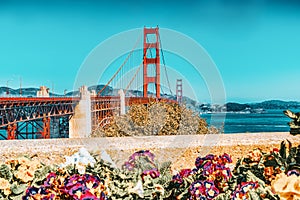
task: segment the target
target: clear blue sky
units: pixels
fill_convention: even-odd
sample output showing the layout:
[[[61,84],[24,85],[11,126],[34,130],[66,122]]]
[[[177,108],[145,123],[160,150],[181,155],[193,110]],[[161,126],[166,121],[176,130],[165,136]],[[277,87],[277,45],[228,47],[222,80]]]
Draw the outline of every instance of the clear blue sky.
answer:
[[[163,1],[156,0],[150,1],[73,1],[62,0],[46,1],[16,1],[2,0],[0,6],[0,85],[4,86],[10,80],[8,85],[17,89],[19,82],[19,77],[22,77],[24,87],[47,84],[50,88],[53,81],[56,92],[63,93],[64,89],[71,90],[77,71],[85,58],[93,48],[106,39],[113,35],[130,29],[157,25],[184,33],[194,39],[206,49],[216,64],[221,74],[226,91],[227,101],[249,102],[269,99],[300,100],[300,86],[299,82],[300,70],[300,2],[291,0],[288,4],[283,0],[266,1],[262,0],[242,1],[235,0],[211,1],[174,1],[169,0]]]

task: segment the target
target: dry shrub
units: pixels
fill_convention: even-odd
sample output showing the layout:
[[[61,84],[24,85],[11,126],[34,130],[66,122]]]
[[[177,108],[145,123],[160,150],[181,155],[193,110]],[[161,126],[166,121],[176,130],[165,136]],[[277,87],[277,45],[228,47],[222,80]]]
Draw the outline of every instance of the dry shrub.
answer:
[[[91,135],[94,137],[104,136],[109,137],[136,136],[159,135],[183,135],[200,134],[219,133],[219,130],[213,127],[208,128],[205,119],[203,119],[196,113],[189,109],[184,106],[179,106],[178,104],[170,103],[159,103],[155,102],[147,105],[143,105],[139,104],[131,106],[129,111],[125,115],[121,116],[115,116],[110,124],[104,128],[100,128]]]

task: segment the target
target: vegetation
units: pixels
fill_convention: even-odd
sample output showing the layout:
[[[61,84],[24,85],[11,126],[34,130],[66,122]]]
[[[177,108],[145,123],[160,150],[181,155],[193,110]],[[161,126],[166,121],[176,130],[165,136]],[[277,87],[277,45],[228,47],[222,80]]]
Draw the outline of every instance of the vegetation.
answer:
[[[128,113],[123,116],[115,116],[112,122],[107,127],[101,128],[95,131],[92,136],[96,137],[103,136],[110,137],[133,136],[163,135],[185,135],[198,134],[219,133],[220,131],[213,127],[208,128],[207,124],[205,120],[199,117],[198,113],[192,111],[183,106],[179,106],[178,104],[160,103],[153,103],[147,106],[145,105],[132,105]]]
[[[259,149],[254,149],[233,165],[230,155],[224,154],[219,156],[210,154],[204,157],[198,157],[195,161],[195,166],[191,169],[183,169],[178,172],[171,172],[171,162],[157,163],[154,154],[147,150],[138,151],[131,155],[121,169],[115,168],[108,163],[96,157],[91,156],[86,150],[82,149],[78,153],[66,158],[66,162],[60,165],[45,166],[34,158],[23,157],[8,160],[0,166],[0,199],[32,199],[36,200],[47,199],[81,199],[85,200],[98,199],[102,200],[109,199],[191,199],[223,200],[228,199],[267,199],[271,200],[284,199],[300,199],[299,189],[300,177],[300,146],[294,148],[289,141],[281,143],[281,148],[267,153],[263,152]]]

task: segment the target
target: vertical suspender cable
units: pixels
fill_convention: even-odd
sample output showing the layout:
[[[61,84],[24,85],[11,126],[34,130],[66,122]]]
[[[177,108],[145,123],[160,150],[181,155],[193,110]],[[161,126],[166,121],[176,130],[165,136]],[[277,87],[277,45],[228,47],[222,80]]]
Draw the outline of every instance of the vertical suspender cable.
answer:
[[[167,82],[171,95],[173,95],[170,85],[169,79],[168,76],[166,67],[165,63],[164,54],[162,48],[163,50],[160,36],[159,34],[160,48],[161,52],[164,66],[166,76]]]
[[[101,94],[106,88],[113,80],[117,75],[123,67],[125,65],[132,54],[132,53],[137,46],[140,39],[142,35],[143,34],[141,34],[136,42],[136,43],[133,48],[128,55],[125,60],[122,64],[118,69],[117,71],[108,82],[97,94],[97,96],[100,96]]]

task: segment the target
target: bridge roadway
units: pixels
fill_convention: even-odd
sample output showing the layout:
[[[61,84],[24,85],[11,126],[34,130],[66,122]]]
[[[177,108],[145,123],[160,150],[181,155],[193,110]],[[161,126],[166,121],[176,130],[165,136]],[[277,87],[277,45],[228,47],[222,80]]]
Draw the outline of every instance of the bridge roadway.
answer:
[[[5,129],[7,134],[0,133],[0,136],[4,139],[16,139],[21,138],[28,139],[31,134],[31,138],[37,135],[42,138],[50,138],[50,121],[54,124],[55,120],[58,123],[59,131],[68,135],[69,121],[75,113],[76,107],[79,103],[81,99],[80,97],[0,97],[0,129]],[[116,96],[104,96],[100,97],[91,97],[91,106],[92,130],[98,127],[109,123],[109,119],[120,110],[120,98]],[[167,102],[176,103],[176,101],[162,98],[161,99],[140,97],[125,97],[125,106],[130,106],[133,104],[143,104],[147,105],[151,102]],[[29,131],[30,127],[32,131]]]

